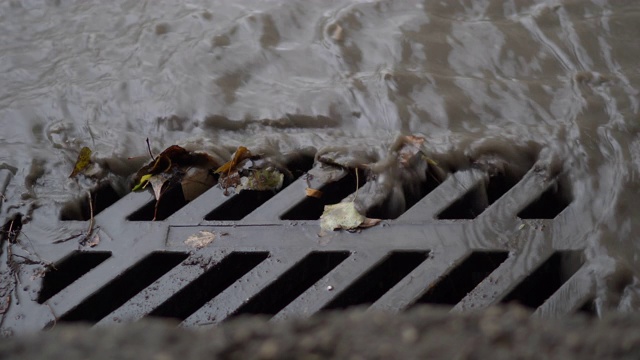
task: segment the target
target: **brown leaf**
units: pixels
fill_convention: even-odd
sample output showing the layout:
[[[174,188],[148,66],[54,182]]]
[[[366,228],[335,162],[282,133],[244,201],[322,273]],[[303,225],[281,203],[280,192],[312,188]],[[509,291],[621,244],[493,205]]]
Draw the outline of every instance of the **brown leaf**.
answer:
[[[323,195],[322,191],[310,188],[306,188],[305,191],[307,197],[321,198]]]
[[[421,147],[425,140],[423,137],[409,135],[402,138],[403,145],[398,152],[398,156],[400,164],[407,166],[412,158],[421,151]]]

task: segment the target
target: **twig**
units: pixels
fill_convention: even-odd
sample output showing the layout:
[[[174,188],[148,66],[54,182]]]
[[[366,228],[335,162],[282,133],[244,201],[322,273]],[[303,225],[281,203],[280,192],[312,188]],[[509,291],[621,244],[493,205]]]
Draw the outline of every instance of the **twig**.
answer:
[[[89,226],[87,230],[86,234],[80,242],[81,245],[84,245],[90,238],[93,232],[94,224],[94,209],[93,205],[92,196],[90,192],[88,190],[89,201],[90,215]]]
[[[359,185],[359,178],[358,169],[356,166],[355,170],[356,178],[356,190],[353,201],[351,201],[355,203],[356,200],[358,195]]]
[[[150,143],[149,138],[146,138],[146,142],[149,154],[153,161],[155,161],[156,160],[153,154],[152,153],[150,146]]]

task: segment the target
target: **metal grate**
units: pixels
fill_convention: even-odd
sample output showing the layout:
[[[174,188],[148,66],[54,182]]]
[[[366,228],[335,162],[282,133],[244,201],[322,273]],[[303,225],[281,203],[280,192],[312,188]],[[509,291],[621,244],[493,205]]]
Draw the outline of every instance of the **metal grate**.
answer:
[[[152,193],[131,193],[116,201],[114,189],[100,188],[92,196],[105,198],[107,205],[94,218],[99,244],[92,248],[70,241],[35,249],[58,259],[41,280],[29,281],[29,266],[23,267],[18,274],[28,286],[17,286],[11,296],[18,298],[3,313],[2,330],[17,332],[42,329],[59,321],[85,321],[101,325],[134,321],[149,316],[177,318],[185,326],[209,326],[241,314],[267,314],[277,319],[311,315],[320,311],[367,304],[372,308],[397,312],[422,303],[450,305],[454,311],[482,308],[496,303],[516,301],[536,309],[536,315],[551,317],[577,311],[589,311],[594,294],[594,280],[583,264],[580,239],[585,230],[574,219],[570,186],[565,177],[543,175],[543,161],[521,177],[503,177],[475,168],[457,171],[438,184],[427,179],[418,197],[407,202],[414,205],[403,214],[388,214],[391,219],[359,233],[334,232],[320,236],[319,217],[325,204],[338,202],[355,191],[355,172],[314,167],[305,175],[297,168],[297,178],[278,193],[225,195],[223,190],[215,186],[188,204],[176,192],[159,207],[159,221],[152,221],[154,202]],[[87,231],[87,213],[63,212],[60,222],[69,234]],[[196,248],[185,242],[189,237],[203,233],[210,237],[208,245]],[[37,223],[28,223],[21,230],[29,237],[44,236]],[[308,185],[325,193],[322,199],[304,197]],[[382,209],[371,209],[371,213],[386,214]]]

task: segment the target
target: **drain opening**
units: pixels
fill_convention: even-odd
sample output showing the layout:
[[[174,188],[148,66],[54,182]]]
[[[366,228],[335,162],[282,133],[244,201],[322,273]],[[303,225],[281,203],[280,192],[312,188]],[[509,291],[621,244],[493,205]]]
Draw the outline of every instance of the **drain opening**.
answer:
[[[2,252],[2,246],[6,240],[8,243],[13,244],[17,242],[17,239],[21,232],[22,226],[22,214],[18,213],[11,217],[2,227],[0,231],[0,255]]]
[[[481,282],[486,278],[501,264],[508,258],[508,252],[504,251],[496,251],[494,252],[474,252],[469,256],[458,266],[446,275],[425,293],[414,305],[421,304],[437,304],[454,305],[459,302]]]
[[[96,215],[112,205],[120,199],[120,196],[111,185],[105,184],[100,186],[96,189],[90,192],[91,196],[91,205],[87,194],[78,199],[64,205],[60,213],[60,220],[65,221],[88,221],[91,217],[91,207],[93,207],[93,215]]]
[[[501,172],[490,175],[487,183],[481,183],[477,185],[435,217],[438,219],[448,220],[463,219],[474,219],[484,211],[488,207],[500,198],[522,179],[522,175],[517,175]]]
[[[234,252],[227,256],[193,281],[180,290],[151,312],[148,316],[167,318],[175,318],[180,320],[184,320],[194,313],[212,299],[254,268],[268,257],[269,252]]]
[[[297,264],[291,268],[278,279],[267,287],[238,309],[232,316],[244,314],[262,314],[275,315],[309,288],[341,263],[349,257],[350,253],[345,251],[339,252],[315,252],[310,254]]]
[[[566,178],[560,178],[555,184],[551,186],[534,201],[530,204],[518,214],[518,217],[522,219],[555,219],[563,210],[569,206],[573,199]]]
[[[213,220],[230,221],[240,220],[273,197],[277,193],[270,191],[262,191],[244,190],[230,198],[230,199],[206,215],[204,219],[209,221]]]
[[[475,219],[488,205],[487,194],[484,187],[480,184],[473,188],[443,211],[435,217],[438,219],[446,220],[469,219]]]
[[[45,274],[40,292],[38,298],[38,303],[42,304],[68,286],[111,256],[111,252],[89,252],[75,251],[55,265]]]
[[[309,197],[305,197],[304,199],[281,216],[281,220],[318,220],[324,211],[324,206],[338,203],[345,198],[356,191],[356,181],[360,181],[358,186],[363,186],[366,181],[366,176],[362,175],[362,170],[356,180],[355,171],[350,171],[349,174],[338,180],[327,184],[323,186],[319,189],[323,194],[321,198]]]
[[[323,310],[337,309],[341,309],[353,306],[373,303],[427,259],[429,251],[403,251],[399,252],[393,252],[381,262],[357,280],[323,308]]]
[[[214,209],[203,218],[209,221],[235,221],[240,220],[271,199],[278,192],[270,191],[261,191],[245,190],[236,194],[226,201],[220,206]],[[280,191],[284,189],[313,166],[313,157],[301,156],[287,163],[287,168],[290,173],[285,175],[285,179],[282,187]]]
[[[548,259],[537,269],[527,277],[501,301],[502,303],[517,302],[525,306],[536,309],[541,305],[563,285],[582,266],[583,262],[582,253],[579,251],[562,251],[555,253]]]
[[[156,252],[152,253],[124,272],[95,293],[86,299],[75,308],[63,316],[58,319],[61,321],[84,321],[94,323],[100,320],[121,306],[128,300],[158,279],[188,257],[186,253],[167,252]]]
[[[577,309],[576,313],[587,315],[585,316],[596,317],[597,315],[597,311],[595,301],[593,298],[586,301],[585,302],[581,307]]]
[[[174,186],[174,187],[165,192],[160,199],[156,209],[156,200],[151,201],[127,217],[127,220],[132,221],[152,221],[155,215],[155,219],[159,221],[164,220],[179,210],[187,204],[187,201],[185,200],[181,186]]]
[[[446,177],[448,173],[443,169],[433,166],[428,166],[426,170],[424,179],[418,183],[409,179],[403,182],[404,207],[400,208],[396,205],[398,201],[391,196],[379,205],[371,208],[367,211],[366,216],[371,218],[386,219],[396,219],[411,208],[419,201],[438,187]]]

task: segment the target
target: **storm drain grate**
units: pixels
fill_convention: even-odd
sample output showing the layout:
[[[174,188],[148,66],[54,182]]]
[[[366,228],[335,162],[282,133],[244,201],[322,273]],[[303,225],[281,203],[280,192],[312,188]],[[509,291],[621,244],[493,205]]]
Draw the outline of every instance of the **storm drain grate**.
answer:
[[[120,199],[112,187],[105,185],[91,194],[95,227],[91,247],[71,240],[32,249],[55,257],[41,280],[37,275],[38,264],[19,263],[17,267],[20,282],[29,286],[16,286],[12,295],[22,300],[10,304],[2,315],[2,331],[22,331],[45,328],[61,321],[85,321],[102,326],[150,317],[176,318],[185,326],[208,326],[242,314],[264,314],[279,319],[362,305],[397,312],[419,304],[449,305],[455,312],[515,301],[535,309],[539,316],[557,316],[576,311],[593,312],[594,280],[583,261],[581,240],[586,229],[575,221],[570,185],[565,174],[548,175],[541,161],[524,174],[498,173],[479,168],[460,169],[447,175],[428,173],[418,187],[404,189],[415,196],[404,199],[409,208],[404,212],[390,212],[378,204],[366,210],[367,215],[388,218],[379,225],[357,232],[321,232],[318,220],[325,205],[339,203],[359,189],[375,185],[375,181],[352,169],[327,168],[304,158],[291,167],[292,177],[279,192],[245,192],[229,194],[217,186],[188,203],[179,189],[164,195],[157,209],[157,221],[151,221],[157,206],[151,192],[131,193]],[[88,195],[79,204],[63,208],[60,218],[69,234],[87,233]],[[23,225],[22,233],[30,238],[47,235],[36,222]],[[308,187],[323,192],[322,198],[305,197]]]

